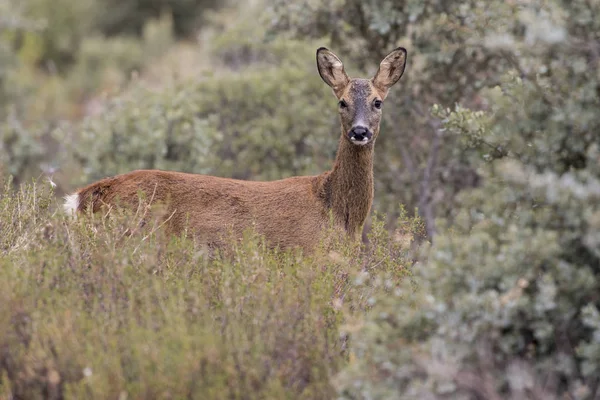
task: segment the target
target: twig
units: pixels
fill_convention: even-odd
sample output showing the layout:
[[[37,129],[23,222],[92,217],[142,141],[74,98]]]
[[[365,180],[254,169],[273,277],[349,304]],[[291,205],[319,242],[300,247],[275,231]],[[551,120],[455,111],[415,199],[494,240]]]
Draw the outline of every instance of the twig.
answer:
[[[164,225],[173,217],[177,210],[174,210],[168,218],[166,219],[160,224],[151,230],[151,232],[142,238],[140,242],[144,242],[147,239],[157,231]],[[136,253],[140,246],[139,244],[134,250],[132,253],[132,255]]]

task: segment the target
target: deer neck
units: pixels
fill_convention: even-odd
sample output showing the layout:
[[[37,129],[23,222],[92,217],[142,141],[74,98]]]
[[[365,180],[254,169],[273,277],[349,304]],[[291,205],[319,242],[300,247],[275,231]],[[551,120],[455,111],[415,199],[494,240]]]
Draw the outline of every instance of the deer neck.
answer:
[[[349,235],[356,235],[362,227],[369,213],[373,199],[374,188],[373,181],[373,143],[365,146],[359,146],[352,144],[343,137],[341,137],[335,162],[326,182],[327,202],[333,214],[336,224],[343,226]]]

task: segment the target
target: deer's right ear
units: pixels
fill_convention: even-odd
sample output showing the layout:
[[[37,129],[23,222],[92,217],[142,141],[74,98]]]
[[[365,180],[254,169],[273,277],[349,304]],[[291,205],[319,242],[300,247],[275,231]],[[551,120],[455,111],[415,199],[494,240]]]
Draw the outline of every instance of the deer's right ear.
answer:
[[[380,65],[378,70],[373,80],[373,84],[385,94],[387,94],[389,88],[395,84],[400,78],[403,75],[406,63],[407,55],[406,48],[398,47],[384,58]]]
[[[332,52],[325,47],[321,47],[317,51],[316,55],[318,70],[321,77],[333,90],[336,96],[340,96],[344,88],[348,84],[349,79],[346,73],[345,73],[342,61]]]

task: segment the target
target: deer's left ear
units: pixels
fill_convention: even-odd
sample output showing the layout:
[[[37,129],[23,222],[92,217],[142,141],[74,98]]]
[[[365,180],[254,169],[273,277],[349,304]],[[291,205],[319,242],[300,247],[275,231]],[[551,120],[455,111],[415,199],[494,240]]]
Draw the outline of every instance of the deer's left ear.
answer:
[[[407,53],[406,48],[398,47],[385,57],[380,64],[379,68],[372,81],[374,86],[386,94],[390,87],[392,86],[400,79],[404,72],[407,58]]]

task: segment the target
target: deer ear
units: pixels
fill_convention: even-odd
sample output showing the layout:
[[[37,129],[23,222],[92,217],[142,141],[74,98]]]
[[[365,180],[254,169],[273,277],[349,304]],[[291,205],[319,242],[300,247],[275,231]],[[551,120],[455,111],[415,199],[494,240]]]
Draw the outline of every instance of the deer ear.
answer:
[[[321,77],[334,91],[335,95],[339,97],[343,89],[348,84],[349,79],[346,73],[345,73],[342,61],[332,52],[325,47],[321,47],[317,51],[316,55],[318,70]]]
[[[400,78],[403,75],[406,63],[407,53],[406,48],[399,47],[386,56],[381,62],[378,70],[373,79],[373,83],[375,87],[381,90],[386,94],[390,87],[394,85]]]

